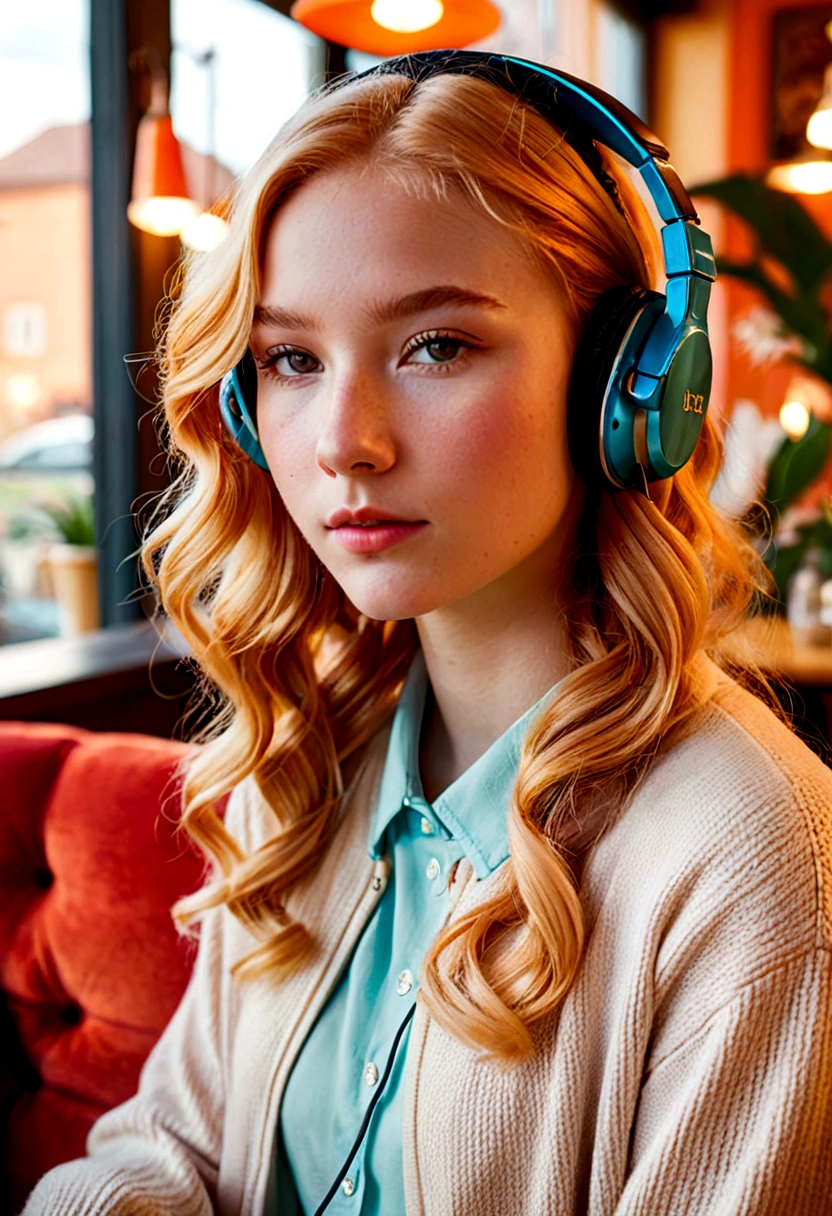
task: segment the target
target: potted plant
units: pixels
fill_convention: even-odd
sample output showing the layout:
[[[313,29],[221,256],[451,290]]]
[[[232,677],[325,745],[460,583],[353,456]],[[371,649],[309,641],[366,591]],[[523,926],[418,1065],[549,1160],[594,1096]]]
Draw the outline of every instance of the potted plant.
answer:
[[[92,497],[71,496],[60,505],[44,505],[42,509],[51,521],[59,539],[49,547],[49,561],[59,613],[59,627],[62,636],[72,636],[99,628],[97,561]]]
[[[9,516],[5,523],[4,533],[0,537],[0,564],[7,593],[14,597],[34,597],[44,593],[44,584],[49,582],[45,569],[45,554],[51,528],[38,512],[21,510]]]
[[[832,267],[832,244],[794,197],[768,187],[760,177],[737,175],[698,186],[694,193],[712,198],[746,223],[753,239],[752,255],[744,262],[723,255],[718,258],[718,273],[736,278],[759,291],[768,305],[761,324],[769,327],[765,338],[773,357],[783,357],[804,372],[832,387],[832,298],[829,290]],[[829,456],[832,425],[812,414],[804,434],[798,438],[784,437],[769,462],[762,497],[776,534],[766,556],[776,582],[781,606],[785,604],[787,584],[810,550],[816,550],[822,575],[832,578],[832,517],[828,505],[818,506],[808,519],[777,532],[786,509],[794,505],[820,476]],[[766,525],[759,512],[749,521],[762,530]]]

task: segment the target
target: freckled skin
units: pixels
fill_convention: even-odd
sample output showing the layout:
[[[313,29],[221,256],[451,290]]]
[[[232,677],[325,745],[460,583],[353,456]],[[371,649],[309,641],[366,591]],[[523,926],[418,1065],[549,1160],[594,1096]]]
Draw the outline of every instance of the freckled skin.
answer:
[[[361,612],[378,619],[416,618],[457,606],[551,591],[572,536],[580,497],[567,451],[565,406],[574,337],[555,287],[516,238],[460,196],[441,201],[413,195],[378,171],[350,168],[312,178],[279,210],[267,236],[259,304],[300,315],[304,325],[256,324],[250,344],[258,366],[258,424],[263,448],[285,506],[316,553]],[[415,535],[379,554],[346,553],[325,521],[337,508],[368,505],[401,519],[428,521]],[[432,287],[452,285],[498,300],[500,307],[444,302],[403,318],[381,321],[368,317],[370,306]],[[471,349],[440,347],[408,352],[410,340],[435,331],[470,344]],[[281,379],[264,366],[278,345],[302,354],[280,359]]]

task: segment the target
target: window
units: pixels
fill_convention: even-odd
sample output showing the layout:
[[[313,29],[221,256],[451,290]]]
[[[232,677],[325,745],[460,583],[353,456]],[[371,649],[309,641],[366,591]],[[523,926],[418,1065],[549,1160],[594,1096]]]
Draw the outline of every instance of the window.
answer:
[[[54,600],[49,565],[50,544],[62,537],[49,511],[92,496],[90,453],[92,440],[89,130],[90,117],[88,0],[31,0],[26,5],[7,6],[0,31],[0,243],[0,611],[0,642],[25,640],[58,632],[58,610]]]
[[[3,320],[3,354],[9,358],[38,358],[46,354],[47,346],[47,313],[44,303],[15,303],[7,306],[4,311]]]
[[[221,164],[236,175],[248,169],[312,88],[324,81],[324,44],[298,24],[256,0],[170,0],[173,44],[171,113],[179,140],[205,154],[213,151]],[[215,49],[215,147],[211,149],[211,73],[198,59],[210,48]]]

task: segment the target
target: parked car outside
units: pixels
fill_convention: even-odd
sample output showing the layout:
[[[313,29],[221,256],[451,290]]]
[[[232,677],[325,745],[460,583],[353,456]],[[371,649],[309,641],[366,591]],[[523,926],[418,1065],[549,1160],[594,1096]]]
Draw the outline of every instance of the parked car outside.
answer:
[[[57,620],[46,557],[49,544],[56,538],[55,527],[47,508],[57,509],[71,501],[88,500],[93,492],[92,455],[94,424],[90,414],[77,413],[29,425],[0,443],[0,643],[57,632]]]
[[[57,475],[86,473],[91,476],[94,427],[92,416],[79,413],[36,423],[17,432],[0,444],[0,472],[1,476]]]

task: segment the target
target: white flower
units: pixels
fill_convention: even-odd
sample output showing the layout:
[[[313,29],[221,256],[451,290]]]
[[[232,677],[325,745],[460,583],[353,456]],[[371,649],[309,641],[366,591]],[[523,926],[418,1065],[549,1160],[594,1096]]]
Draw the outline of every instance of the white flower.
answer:
[[[798,529],[801,525],[817,523],[821,516],[821,511],[816,503],[798,506],[792,505],[785,510],[780,520],[776,535],[778,547],[787,548],[797,544],[801,539]]]
[[[741,348],[749,357],[754,366],[762,366],[779,360],[787,356],[797,356],[804,355],[804,345],[799,337],[786,328],[781,319],[771,310],[762,306],[756,306],[733,323],[732,332]]]
[[[723,467],[710,496],[716,506],[734,518],[742,517],[752,502],[760,496],[764,487],[769,463],[776,449],[785,437],[778,419],[764,419],[755,403],[749,400],[738,400],[727,426],[725,436],[725,457]]]

